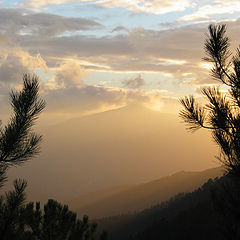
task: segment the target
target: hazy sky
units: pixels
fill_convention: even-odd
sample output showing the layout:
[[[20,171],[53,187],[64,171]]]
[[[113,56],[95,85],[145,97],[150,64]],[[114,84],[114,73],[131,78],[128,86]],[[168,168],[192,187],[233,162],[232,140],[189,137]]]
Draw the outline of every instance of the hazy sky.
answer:
[[[23,72],[33,72],[38,74],[42,81],[42,93],[48,104],[46,113],[55,115],[64,113],[68,117],[73,115],[90,113],[119,107],[134,102],[139,102],[159,110],[176,112],[178,104],[178,98],[187,94],[200,94],[200,88],[209,84],[215,83],[209,76],[208,65],[200,59],[204,58],[203,44],[208,24],[214,22],[224,22],[228,24],[228,33],[232,39],[233,46],[236,48],[240,31],[239,24],[240,4],[239,0],[193,0],[92,0],[88,1],[80,0],[9,0],[0,2],[0,105],[3,113],[8,95],[9,87],[21,83],[21,76]]]

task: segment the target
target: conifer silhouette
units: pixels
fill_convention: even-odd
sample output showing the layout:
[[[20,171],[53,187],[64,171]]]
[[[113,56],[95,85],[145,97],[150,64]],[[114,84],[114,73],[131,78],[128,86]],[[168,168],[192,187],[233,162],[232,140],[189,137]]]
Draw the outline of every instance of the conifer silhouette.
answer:
[[[1,127],[0,132],[0,187],[6,179],[6,175],[5,174],[8,168],[14,165],[20,165],[39,153],[40,148],[39,148],[42,137],[34,132],[32,131],[32,127],[45,106],[45,102],[39,98],[39,81],[37,75],[23,74],[23,89],[20,91],[11,91],[10,95],[10,99],[11,105],[13,109],[13,113],[9,121],[5,127]]]
[[[25,204],[26,196],[25,190],[28,183],[24,180],[18,179],[14,181],[14,190],[6,192],[5,195],[0,196],[0,239],[5,240],[91,240],[95,239],[95,234],[97,226],[96,223],[90,223],[88,217],[84,216],[82,220],[77,219],[77,214],[69,210],[67,205],[63,205],[56,201],[51,199],[45,204],[43,211],[40,207],[40,202],[34,203],[32,202]],[[10,96],[11,103],[14,112],[8,123],[5,127],[0,129],[0,188],[6,180],[6,172],[9,167],[22,164],[39,153],[40,148],[40,144],[42,137],[32,131],[32,127],[45,106],[45,102],[39,98],[39,81],[36,75],[25,74],[23,77],[23,89],[20,91],[11,91]],[[99,240],[106,240],[106,233],[103,232]]]
[[[184,108],[179,114],[188,125],[190,130],[196,130],[200,128],[205,128],[211,131],[214,140],[220,148],[219,160],[227,170],[227,175],[224,182],[212,192],[212,200],[219,216],[219,231],[222,232],[225,239],[240,239],[240,162],[240,48],[238,48],[235,56],[231,57],[230,46],[230,41],[226,34],[226,25],[209,25],[209,33],[205,42],[205,51],[208,56],[203,59],[213,64],[211,71],[214,78],[227,87],[227,93],[223,93],[219,87],[213,87],[203,88],[202,93],[208,98],[208,104],[201,106],[196,102],[195,98],[191,96],[179,99]]]
[[[209,25],[209,33],[205,42],[205,51],[207,56],[203,59],[213,64],[213,66],[211,70],[212,76],[221,83],[228,87],[228,93],[223,93],[219,87],[211,87],[203,88],[202,93],[208,98],[208,104],[201,106],[193,96],[185,97],[179,100],[185,109],[180,112],[180,115],[190,130],[196,130],[200,128],[204,128],[209,129],[212,133],[213,138],[220,148],[220,154],[218,158],[228,171],[240,179],[240,49],[237,49],[237,52],[235,56],[231,58],[230,45],[230,41],[226,34],[226,25]]]

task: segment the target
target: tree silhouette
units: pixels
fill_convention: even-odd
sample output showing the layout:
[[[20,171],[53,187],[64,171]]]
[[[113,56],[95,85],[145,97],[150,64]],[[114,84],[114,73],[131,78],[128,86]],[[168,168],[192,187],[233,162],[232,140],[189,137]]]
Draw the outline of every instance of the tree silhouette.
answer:
[[[24,180],[18,179],[14,181],[14,190],[6,192],[4,196],[0,196],[0,239],[5,240],[91,240],[95,239],[95,234],[97,225],[94,223],[90,223],[88,217],[84,216],[82,220],[77,219],[77,214],[69,210],[67,205],[62,205],[58,202],[50,199],[44,206],[43,212],[40,207],[40,202],[25,204],[26,196],[25,190],[28,183]],[[23,77],[23,89],[20,91],[11,91],[10,96],[11,103],[14,112],[8,123],[5,127],[0,129],[0,188],[6,179],[6,172],[9,167],[16,165],[20,165],[39,153],[40,148],[40,144],[42,137],[32,131],[32,127],[45,106],[45,102],[39,98],[39,81],[36,75],[25,74]],[[106,234],[104,231],[99,239],[106,240]]]
[[[95,235],[97,224],[95,223],[90,223],[88,217],[84,216],[81,220],[77,219],[77,214],[69,210],[67,205],[63,205],[56,201],[51,199],[44,205],[44,210],[41,210],[39,201],[35,205],[32,201],[24,206],[26,182],[23,180],[15,180],[14,185],[15,190],[7,192],[5,196],[0,198],[0,232],[1,240],[44,240],[91,240],[95,239]],[[103,232],[99,240],[106,240],[106,233]]]
[[[214,140],[220,148],[219,160],[225,167],[228,173],[223,183],[216,189],[212,192],[212,200],[219,217],[220,230],[225,238],[231,240],[236,239],[240,239],[240,187],[240,49],[238,48],[235,56],[231,57],[230,46],[230,41],[226,34],[226,25],[209,25],[209,33],[205,42],[205,51],[207,55],[204,59],[214,65],[211,71],[213,77],[227,87],[227,92],[223,93],[219,87],[213,87],[203,88],[202,93],[208,98],[208,103],[204,106],[200,106],[193,96],[182,98],[180,101],[184,108],[179,114],[188,125],[190,130],[196,130],[200,128],[205,128],[210,130]]]
[[[13,114],[10,119],[6,126],[0,128],[0,185],[1,187],[6,179],[6,172],[8,168],[14,165],[20,165],[31,158],[39,153],[39,145],[41,141],[41,136],[32,131],[32,127],[45,106],[45,102],[39,98],[39,81],[37,75],[23,74],[23,89],[20,91],[11,91],[10,95],[10,99],[11,105],[13,109]]]
[[[38,201],[35,205],[32,202],[27,204],[22,212],[22,216],[24,220],[24,234],[27,234],[35,239],[44,240],[86,240],[90,240],[94,239],[94,235],[97,227],[96,223],[90,223],[88,217],[84,216],[81,220],[77,219],[76,214],[69,210],[67,205],[63,205],[58,202],[54,200],[50,199],[44,206],[43,212],[40,207],[40,203]]]
[[[15,239],[19,232],[20,232],[21,224],[19,224],[20,220],[20,213],[22,209],[24,201],[25,201],[26,197],[25,191],[27,184],[25,180],[18,179],[14,181],[14,190],[10,191],[5,194],[5,197],[1,196],[0,199],[0,231],[1,239]],[[21,233],[19,236],[20,237]]]
[[[222,92],[219,87],[211,87],[203,88],[202,93],[208,98],[208,104],[201,106],[192,95],[191,96],[180,99],[180,101],[184,108],[179,114],[188,125],[189,129],[194,131],[200,128],[204,128],[209,129],[212,133],[213,138],[220,148],[220,154],[218,158],[228,171],[240,179],[240,51],[238,48],[236,55],[230,59],[231,53],[229,49],[230,47],[230,41],[226,34],[226,25],[209,25],[209,33],[205,42],[205,51],[207,56],[203,59],[213,64],[211,71],[213,77],[228,88],[227,94]]]
[[[7,178],[6,173],[9,167],[16,165],[20,165],[39,153],[40,148],[39,148],[42,137],[31,130],[39,115],[45,107],[45,102],[39,98],[39,81],[37,75],[25,74],[23,76],[23,87],[21,91],[16,91],[12,90],[10,93],[10,100],[13,111],[12,115],[6,126],[0,128],[0,186],[1,188]],[[28,239],[28,236],[21,234],[24,232],[22,228],[23,224],[23,220],[21,214],[23,210],[26,197],[25,190],[28,183],[24,180],[18,179],[14,181],[14,190],[12,191],[6,192],[4,196],[0,196],[0,231],[1,239]]]

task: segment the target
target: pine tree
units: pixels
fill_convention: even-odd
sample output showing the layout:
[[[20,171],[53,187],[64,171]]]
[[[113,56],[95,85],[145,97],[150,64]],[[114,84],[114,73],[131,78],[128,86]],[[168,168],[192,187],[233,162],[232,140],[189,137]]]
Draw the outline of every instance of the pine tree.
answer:
[[[16,165],[20,165],[39,153],[39,148],[42,137],[31,130],[39,115],[45,107],[45,102],[39,98],[39,81],[37,75],[23,74],[23,89],[20,91],[11,91],[10,95],[10,99],[11,105],[13,109],[13,113],[9,121],[6,126],[0,128],[0,185],[1,187],[6,179],[6,172],[9,167]]]
[[[240,179],[240,49],[237,49],[237,53],[234,57],[230,58],[231,54],[230,49],[230,41],[226,34],[226,25],[209,25],[209,33],[205,42],[205,51],[207,56],[203,59],[213,64],[211,71],[213,77],[228,88],[228,93],[223,93],[219,87],[208,87],[202,89],[202,92],[206,97],[209,103],[204,106],[200,105],[192,95],[179,100],[185,109],[181,111],[180,115],[184,121],[188,124],[190,130],[196,130],[200,128],[205,128],[211,131],[214,141],[218,144],[220,151],[219,159],[229,172]]]
[[[6,126],[0,128],[0,187],[2,187],[7,178],[6,175],[6,171],[12,166],[20,165],[39,153],[40,148],[41,136],[33,132],[32,128],[39,115],[45,107],[45,102],[39,98],[39,81],[37,75],[23,74],[23,89],[20,91],[10,91],[10,101],[13,109],[13,113],[9,121]],[[14,181],[14,190],[6,192],[4,196],[0,196],[0,233],[1,239],[28,239],[27,235],[24,234],[22,214],[24,207],[24,203],[26,199],[26,195],[25,190],[28,183],[24,180],[18,179]]]
[[[0,235],[2,240],[13,239],[21,239],[21,235],[17,234],[20,233],[21,224],[19,224],[20,220],[20,213],[23,207],[24,202],[26,198],[25,190],[27,185],[26,181],[24,180],[18,179],[14,181],[14,190],[12,191],[7,192],[4,197],[2,195],[0,198]]]
[[[25,205],[27,181],[18,179],[14,181],[14,190],[6,192],[4,196],[0,196],[0,239],[3,240],[88,240],[94,240],[97,226],[96,223],[90,223],[88,217],[84,216],[82,220],[77,219],[77,214],[69,210],[67,205],[63,205],[56,201],[50,199],[44,206],[43,212],[40,207],[40,201],[35,204],[31,202]],[[1,187],[6,179],[6,172],[9,167],[22,164],[39,153],[40,148],[40,144],[42,137],[32,131],[32,127],[45,106],[45,102],[39,98],[39,82],[37,76],[26,74],[23,77],[23,89],[20,91],[11,91],[10,96],[11,103],[14,112],[8,123],[5,127],[0,129],[0,185]],[[106,232],[100,236],[100,240],[106,240]]]
[[[192,95],[179,100],[184,107],[180,114],[182,118],[188,125],[190,130],[196,130],[200,128],[204,128],[210,130],[214,140],[220,148],[219,160],[227,170],[227,175],[224,181],[218,189],[213,191],[213,203],[217,211],[219,218],[219,229],[225,238],[231,240],[236,239],[240,239],[240,164],[240,49],[238,48],[235,56],[231,57],[230,46],[230,41],[226,34],[226,25],[209,25],[209,33],[205,42],[205,51],[207,56],[203,59],[213,64],[213,68],[211,70],[212,76],[228,89],[227,93],[222,92],[220,87],[210,87],[202,89],[202,93],[206,96],[208,103],[204,106],[200,105]]]
[[[54,200],[50,199],[44,206],[43,212],[40,207],[40,203],[38,201],[35,205],[32,203],[28,203],[25,207],[23,213],[24,219],[25,229],[29,229],[24,233],[28,232],[29,236],[31,234],[35,239],[42,240],[89,240],[93,240],[97,227],[96,223],[90,223],[87,216],[83,216],[82,220],[77,219],[77,215],[73,212],[69,210],[67,205],[63,205],[58,202]]]

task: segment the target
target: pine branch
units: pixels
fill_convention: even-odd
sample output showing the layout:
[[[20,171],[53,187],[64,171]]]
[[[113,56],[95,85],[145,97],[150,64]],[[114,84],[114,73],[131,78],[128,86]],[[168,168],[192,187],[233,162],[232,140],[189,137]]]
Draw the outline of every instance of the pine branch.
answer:
[[[20,91],[12,91],[10,94],[11,105],[14,111],[13,115],[8,123],[1,132],[0,143],[0,163],[4,163],[8,166],[14,165],[18,165],[28,160],[32,157],[38,154],[40,149],[39,145],[41,141],[41,136],[36,134],[32,132],[32,127],[45,106],[45,102],[39,98],[39,81],[36,75],[25,74],[23,77],[23,89]]]

